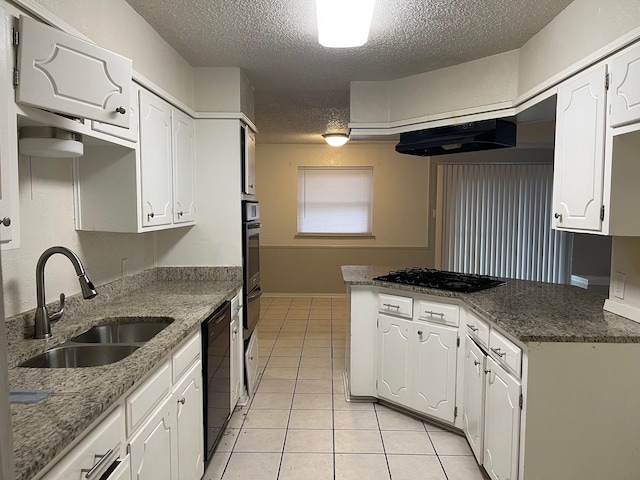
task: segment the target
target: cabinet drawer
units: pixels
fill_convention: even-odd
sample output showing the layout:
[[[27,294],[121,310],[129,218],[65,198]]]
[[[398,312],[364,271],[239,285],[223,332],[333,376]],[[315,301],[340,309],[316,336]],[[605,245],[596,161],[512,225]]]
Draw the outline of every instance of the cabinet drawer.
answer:
[[[412,318],[413,314],[413,300],[410,298],[379,293],[378,296],[378,311],[381,312],[407,318]]]
[[[522,353],[521,349],[503,335],[493,329],[492,329],[490,333],[489,347],[492,355],[497,359],[513,373],[520,379],[521,371]]]
[[[120,445],[124,437],[124,420],[122,408],[118,407],[98,425],[73,449],[44,476],[41,480],[72,479],[85,478],[86,473],[99,463],[92,478],[99,478],[119,455]]]
[[[142,422],[158,403],[168,395],[171,389],[172,384],[170,362],[167,360],[153,372],[151,376],[131,394],[125,400],[127,432],[127,438],[140,426]]]
[[[467,330],[483,347],[488,347],[489,343],[490,327],[488,323],[469,310],[467,313]]]
[[[201,348],[200,333],[198,330],[176,353],[174,353],[172,358],[173,374],[173,383],[177,382],[195,360],[200,357]]]
[[[455,326],[459,326],[459,307],[455,305],[451,305],[425,301],[419,301],[419,317],[421,320],[436,321],[439,323]]]

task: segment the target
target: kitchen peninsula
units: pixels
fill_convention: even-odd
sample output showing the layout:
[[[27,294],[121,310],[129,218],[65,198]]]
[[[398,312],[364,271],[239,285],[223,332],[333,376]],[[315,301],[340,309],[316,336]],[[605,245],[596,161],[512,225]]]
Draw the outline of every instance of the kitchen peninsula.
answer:
[[[478,460],[493,478],[536,479],[633,478],[640,469],[640,446],[636,439],[640,428],[640,414],[636,407],[640,399],[640,381],[636,369],[640,361],[640,324],[603,310],[604,297],[576,287],[507,279],[507,285],[467,294],[376,281],[374,277],[389,273],[390,267],[342,266],[348,296],[347,385],[351,397],[378,398],[418,415],[437,420],[452,429],[464,432]],[[441,406],[451,404],[451,417],[440,413]],[[453,334],[453,355],[446,334]],[[404,370],[416,371],[403,377]]]

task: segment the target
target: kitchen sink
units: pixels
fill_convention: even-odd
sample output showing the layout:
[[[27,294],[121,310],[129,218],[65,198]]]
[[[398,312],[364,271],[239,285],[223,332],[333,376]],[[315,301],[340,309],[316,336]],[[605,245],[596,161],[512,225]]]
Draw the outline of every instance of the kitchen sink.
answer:
[[[142,321],[138,318],[123,317],[121,318],[111,319],[108,324],[96,326],[72,338],[70,342],[83,343],[114,344],[134,344],[147,342],[170,324],[174,320],[164,317],[150,317]]]
[[[137,345],[64,345],[51,349],[30,359],[18,365],[21,367],[42,368],[61,368],[94,367],[114,363],[125,358],[139,348]]]

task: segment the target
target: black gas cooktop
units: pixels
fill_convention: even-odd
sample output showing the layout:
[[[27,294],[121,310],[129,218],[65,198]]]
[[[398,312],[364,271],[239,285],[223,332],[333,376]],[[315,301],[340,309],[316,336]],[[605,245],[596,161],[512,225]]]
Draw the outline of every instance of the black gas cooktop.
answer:
[[[466,274],[418,267],[390,271],[389,274],[376,277],[373,280],[412,285],[421,287],[465,293],[470,293],[498,286],[505,285],[506,283],[494,277],[483,275]]]

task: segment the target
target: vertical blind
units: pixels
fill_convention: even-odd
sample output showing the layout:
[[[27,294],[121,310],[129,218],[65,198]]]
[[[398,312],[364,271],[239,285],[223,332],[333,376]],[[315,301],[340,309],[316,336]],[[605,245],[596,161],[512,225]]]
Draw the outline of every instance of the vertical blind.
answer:
[[[325,234],[370,234],[372,229],[373,167],[298,167],[298,218],[297,224],[299,233]]]
[[[441,267],[447,270],[509,278],[557,283],[569,283],[571,268],[572,234],[551,229],[553,165],[546,164],[449,164],[440,166],[442,178],[442,220]]]

